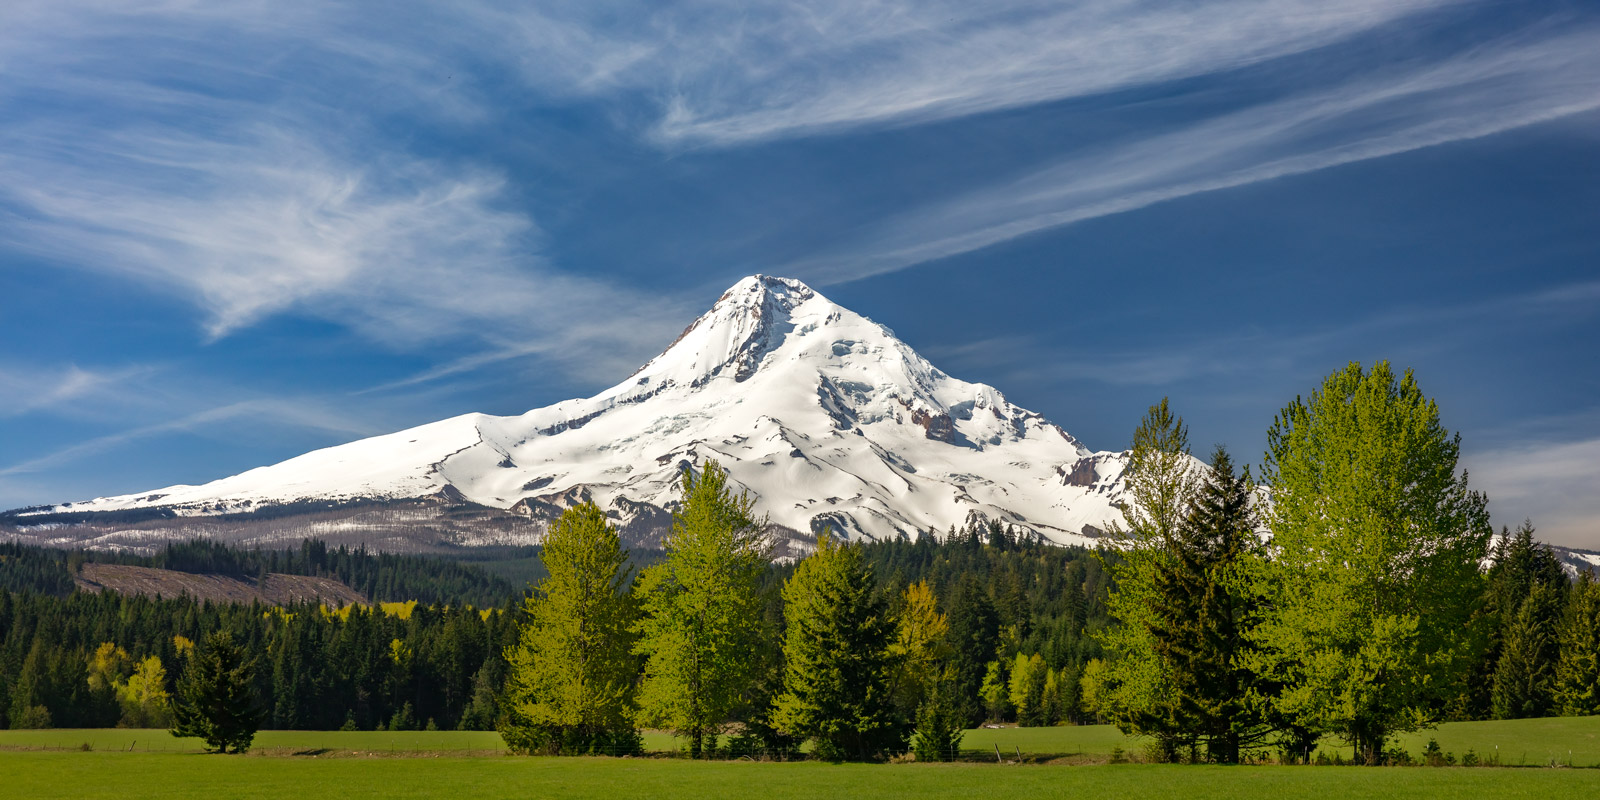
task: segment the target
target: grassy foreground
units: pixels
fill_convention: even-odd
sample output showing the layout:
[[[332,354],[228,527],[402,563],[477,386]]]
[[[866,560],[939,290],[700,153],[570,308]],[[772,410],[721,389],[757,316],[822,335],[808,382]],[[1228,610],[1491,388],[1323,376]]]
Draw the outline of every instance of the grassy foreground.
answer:
[[[1223,798],[1370,798],[1475,797],[1513,798],[1592,797],[1600,792],[1600,771],[1555,769],[1485,769],[1159,766],[1153,765],[1006,767],[978,764],[835,765],[816,763],[691,762],[679,759],[452,757],[428,758],[266,758],[183,754],[48,751],[0,753],[0,782],[8,796],[38,798],[272,798],[294,796],[335,796],[343,800],[453,796],[495,798],[570,798],[638,796],[686,798],[761,796],[766,800],[819,797],[1014,797]]]
[[[1459,758],[1470,748],[1487,761],[1497,754],[1502,766],[1564,764],[1580,767],[1600,766],[1600,716],[1596,717],[1448,723],[1435,730],[1400,736],[1400,746],[1419,758],[1430,738]],[[254,752],[277,756],[319,750],[381,754],[422,753],[445,755],[490,755],[504,749],[497,732],[420,732],[261,731],[256,737]],[[1067,726],[1048,728],[1009,728],[968,730],[963,743],[964,749],[991,753],[996,746],[1010,760],[1018,753],[1034,758],[1080,757],[1084,760],[1105,760],[1117,746],[1136,759],[1144,747],[1140,738],[1123,736],[1114,726]],[[176,740],[163,730],[98,729],[94,730],[53,729],[49,730],[0,730],[0,750],[76,749],[87,743],[94,751],[147,751],[198,752],[201,748],[197,739]],[[645,733],[645,749],[658,752],[676,749],[676,740],[666,734]],[[1330,740],[1323,751],[1350,756],[1350,749]]]

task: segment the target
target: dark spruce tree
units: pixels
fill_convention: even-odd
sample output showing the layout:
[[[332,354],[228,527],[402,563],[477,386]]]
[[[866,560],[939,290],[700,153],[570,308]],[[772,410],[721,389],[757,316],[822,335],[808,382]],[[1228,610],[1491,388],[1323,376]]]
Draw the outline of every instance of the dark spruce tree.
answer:
[[[1477,715],[1501,719],[1543,716],[1556,706],[1554,677],[1559,659],[1558,638],[1569,580],[1554,553],[1534,538],[1535,528],[1526,520],[1517,530],[1502,534],[1496,546],[1488,578],[1486,613],[1492,623],[1483,663],[1477,670],[1482,685],[1477,691]]]
[[[240,753],[247,751],[264,715],[254,688],[255,659],[225,631],[218,631],[206,637],[179,682],[177,698],[173,708],[174,725],[170,732],[174,737],[200,737],[209,752]]]
[[[782,590],[788,626],[784,638],[785,675],[784,692],[776,699],[773,723],[781,732],[814,740],[818,756],[832,760],[875,760],[903,750],[906,728],[897,716],[889,680],[892,664],[889,648],[895,627],[859,544],[841,544],[826,534],[820,537],[816,552],[802,561]]]
[[[955,695],[961,705],[961,715],[969,725],[981,724],[985,716],[983,705],[978,698],[988,663],[995,659],[999,640],[999,622],[997,613],[985,591],[969,572],[959,578],[948,604],[949,630],[955,675]]]
[[[1244,634],[1254,603],[1242,571],[1259,546],[1251,506],[1252,487],[1247,472],[1236,474],[1229,454],[1219,445],[1212,455],[1212,466],[1196,492],[1188,521],[1179,528],[1172,547],[1172,556],[1156,570],[1156,614],[1150,628],[1156,651],[1166,663],[1171,689],[1159,712],[1168,726],[1187,745],[1205,744],[1208,760],[1224,763],[1238,763],[1242,747],[1257,743],[1267,730],[1247,699],[1253,675],[1244,662],[1247,646]]]

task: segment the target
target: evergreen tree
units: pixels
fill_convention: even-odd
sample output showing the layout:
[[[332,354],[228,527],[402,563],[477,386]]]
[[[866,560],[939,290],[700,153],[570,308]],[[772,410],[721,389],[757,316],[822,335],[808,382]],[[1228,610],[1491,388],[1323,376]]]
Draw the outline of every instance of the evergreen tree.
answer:
[[[1259,585],[1267,604],[1250,637],[1261,648],[1264,676],[1285,687],[1273,699],[1278,711],[1309,729],[1341,735],[1355,744],[1357,758],[1375,765],[1390,733],[1417,728],[1434,718],[1476,653],[1470,614],[1482,588],[1479,570],[1490,535],[1483,496],[1468,489],[1466,477],[1456,473],[1460,441],[1440,424],[1437,405],[1423,395],[1409,370],[1398,381],[1386,361],[1367,371],[1356,363],[1330,376],[1308,400],[1297,399],[1282,411],[1269,431],[1263,474],[1273,493],[1266,515],[1272,534],[1270,560]]]
[[[1486,641],[1478,646],[1484,654],[1474,669],[1472,684],[1463,690],[1470,714],[1484,718],[1504,718],[1512,706],[1523,706],[1525,701],[1512,700],[1519,671],[1526,678],[1552,675],[1557,657],[1550,634],[1559,624],[1560,600],[1565,594],[1569,581],[1559,560],[1551,550],[1534,539],[1534,527],[1526,520],[1514,532],[1503,531],[1494,548],[1480,621],[1485,626]],[[1518,627],[1522,608],[1542,586],[1556,602],[1542,604],[1518,631],[1519,653],[1511,654],[1506,651],[1514,628]],[[1525,698],[1538,708],[1548,708],[1553,702],[1541,688],[1539,698]],[[1509,655],[1513,664],[1504,664]]]
[[[185,670],[178,686],[178,697],[173,709],[174,725],[170,732],[176,737],[198,737],[204,742],[208,751],[223,753],[243,753],[250,747],[263,715],[255,693],[254,680],[255,662],[227,631],[219,631],[206,638]]]
[[[917,762],[952,761],[957,756],[964,736],[961,713],[950,700],[949,695],[952,685],[950,681],[942,680],[935,683],[925,698],[916,718],[916,723],[911,740],[913,754]]]
[[[1187,620],[1192,612],[1171,600],[1180,589],[1168,588],[1164,607],[1163,576],[1177,572],[1180,542],[1196,496],[1198,479],[1188,443],[1187,427],[1164,400],[1150,407],[1134,434],[1126,475],[1133,503],[1124,509],[1129,529],[1112,528],[1122,547],[1107,560],[1116,583],[1106,603],[1117,624],[1097,633],[1107,652],[1097,687],[1097,708],[1126,732],[1153,735],[1163,760],[1174,760],[1179,749],[1193,742],[1197,732],[1178,714],[1180,708],[1172,680],[1171,647],[1164,647],[1157,633],[1164,630],[1163,614]]]
[[[1549,584],[1535,584],[1532,592],[1522,603],[1504,633],[1502,651],[1494,676],[1491,709],[1496,720],[1547,716],[1555,704],[1555,675],[1559,654],[1560,594]]]
[[[633,722],[633,693],[639,662],[633,653],[635,614],[631,572],[617,533],[602,510],[590,502],[567,509],[550,527],[544,539],[543,557],[548,575],[524,602],[524,620],[518,645],[507,655],[506,712],[500,730],[510,748],[522,752],[576,753],[636,751],[637,734]]]
[[[1560,631],[1560,660],[1556,671],[1555,696],[1561,714],[1568,716],[1586,716],[1600,714],[1600,584],[1591,572],[1584,572],[1579,581],[1571,590]]]
[[[979,698],[989,664],[995,657],[999,638],[999,623],[997,614],[986,593],[970,572],[963,572],[950,599],[949,618],[955,698],[950,701],[958,704],[967,724],[974,725],[981,723],[985,716],[985,709]],[[958,540],[955,548],[966,547],[965,543]]]
[[[1250,701],[1251,674],[1245,662],[1247,646],[1243,636],[1254,606],[1244,574],[1259,554],[1251,505],[1252,491],[1248,474],[1236,474],[1227,451],[1219,445],[1212,455],[1212,465],[1195,496],[1191,515],[1174,539],[1170,557],[1156,570],[1154,615],[1150,623],[1154,649],[1168,669],[1170,707],[1162,713],[1176,728],[1205,739],[1209,759],[1227,764],[1239,761],[1241,745],[1259,741],[1266,732]]]
[[[787,624],[784,641],[785,673],[784,692],[775,703],[774,723],[781,731],[813,739],[822,758],[876,760],[901,749],[905,741],[903,726],[897,718],[889,682],[892,663],[889,649],[895,626],[878,592],[871,568],[865,564],[860,545],[840,544],[824,533],[815,552],[801,562],[782,590]]]
[[[665,540],[666,560],[645,570],[640,581],[644,614],[637,651],[647,658],[639,699],[643,721],[672,730],[687,739],[691,755],[699,758],[736,713],[749,713],[759,669],[763,618],[757,584],[765,568],[768,549],[763,522],[753,518],[754,501],[745,493],[733,494],[725,470],[709,459],[699,477],[687,469],[682,477],[682,507],[674,514],[672,531]]]

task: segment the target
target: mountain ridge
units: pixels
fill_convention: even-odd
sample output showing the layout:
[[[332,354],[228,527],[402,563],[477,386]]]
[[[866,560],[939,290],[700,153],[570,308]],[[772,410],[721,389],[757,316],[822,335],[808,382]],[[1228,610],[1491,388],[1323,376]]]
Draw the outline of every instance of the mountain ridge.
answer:
[[[1043,415],[1013,405],[995,387],[957,380],[935,367],[886,327],[839,305],[797,280],[755,274],[736,283],[659,354],[607,390],[506,417],[472,413],[316,451],[197,486],[186,485],[8,513],[18,529],[43,528],[47,520],[112,513],[170,513],[169,521],[142,530],[204,526],[203,520],[301,504],[395,504],[408,514],[423,508],[482,513],[501,528],[493,544],[536,540],[546,522],[574,503],[593,499],[640,542],[655,539],[669,523],[681,471],[716,459],[779,528],[802,540],[827,527],[850,537],[880,539],[993,519],[1061,544],[1091,544],[1121,516],[1123,453],[1091,451]],[[470,531],[439,529],[439,545],[471,546],[476,540]]]

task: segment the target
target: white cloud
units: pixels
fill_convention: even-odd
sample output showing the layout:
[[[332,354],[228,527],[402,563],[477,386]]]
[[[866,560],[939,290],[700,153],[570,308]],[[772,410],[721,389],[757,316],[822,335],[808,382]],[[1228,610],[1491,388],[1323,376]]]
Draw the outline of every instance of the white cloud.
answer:
[[[1600,31],[1582,30],[1549,38],[1504,43],[1453,57],[1443,62],[1364,79],[1332,89],[1302,94],[1065,158],[1018,179],[965,194],[950,201],[918,208],[880,226],[875,234],[841,252],[823,254],[785,268],[827,282],[857,279],[975,250],[1057,226],[1137,209],[1176,198],[1290,176],[1451,142],[1485,136],[1600,108]]]
[[[1560,441],[1538,441],[1508,445],[1498,449],[1472,454],[1464,460],[1474,486],[1485,491],[1489,498],[1491,511],[1497,524],[1513,526],[1524,519],[1532,519],[1541,540],[1561,545],[1600,550],[1600,453],[1600,438],[1579,439]]]
[[[118,388],[131,378],[151,373],[152,367],[135,365],[112,370],[81,368],[73,363],[62,366],[39,367],[23,365],[0,365],[0,417],[18,416],[41,410],[51,410],[65,403],[115,394]]]
[[[167,434],[196,431],[217,425],[234,425],[242,420],[283,429],[312,430],[338,434],[344,437],[370,436],[384,431],[373,428],[370,422],[346,413],[330,410],[323,403],[304,399],[265,398],[236,402],[191,413],[178,418],[89,439],[53,452],[0,468],[0,478],[43,472],[128,444]]]
[[[652,31],[664,31],[667,49],[633,68],[635,80],[652,73],[670,75],[668,112],[654,130],[662,141],[727,145],[872,125],[930,121],[1066,99],[1227,70],[1324,46],[1426,9],[1449,5],[1449,0],[1395,0],[1328,3],[1303,0],[1225,0],[1207,3],[1118,0],[1084,3],[1034,2],[828,2],[714,5],[713,13],[665,12],[652,19]]]

